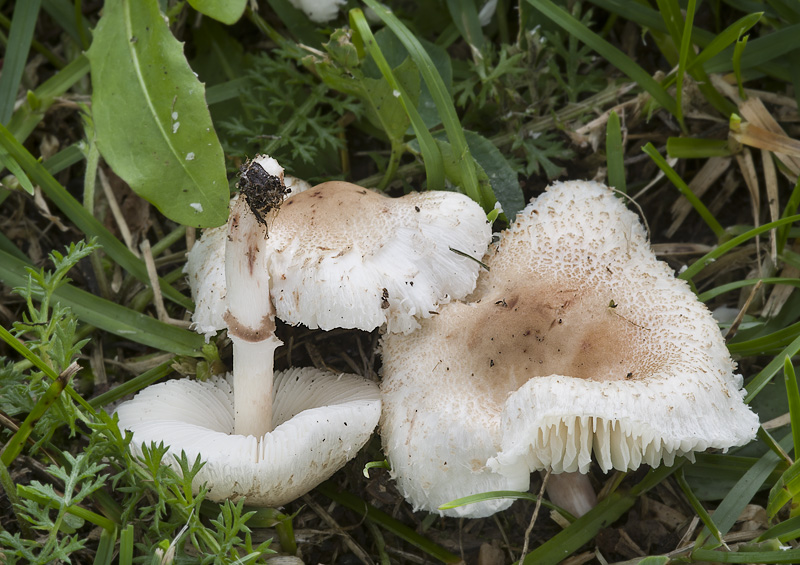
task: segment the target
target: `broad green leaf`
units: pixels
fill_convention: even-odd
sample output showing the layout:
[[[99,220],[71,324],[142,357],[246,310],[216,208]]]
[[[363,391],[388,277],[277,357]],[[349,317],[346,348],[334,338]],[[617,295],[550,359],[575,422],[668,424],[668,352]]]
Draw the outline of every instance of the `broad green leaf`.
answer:
[[[107,0],[88,55],[90,59],[93,85],[92,110],[97,133],[97,143],[102,155],[116,173],[126,181],[135,192],[152,203],[169,218],[182,224],[198,227],[219,226],[226,220],[229,194],[222,149],[215,133],[204,97],[204,87],[197,79],[185,59],[181,45],[172,35],[158,8],[156,0]]]
[[[490,185],[496,199],[500,203],[507,218],[511,221],[526,204],[522,190],[517,175],[503,155],[493,143],[479,134],[471,131],[465,130],[464,134],[471,153],[477,163],[483,170],[487,176]]]
[[[196,10],[201,13],[225,24],[231,25],[237,22],[243,14],[247,4],[247,0],[188,0],[189,4]]]
[[[392,68],[396,68],[409,57],[409,52],[396,35],[387,28],[383,28],[374,34],[378,46]],[[420,38],[420,43],[429,57],[448,92],[452,90],[452,77],[453,71],[450,57],[444,48]],[[431,129],[440,124],[442,120],[431,93],[430,89],[425,81],[421,81],[416,106],[426,126]],[[381,76],[380,71],[372,58],[366,58],[363,63],[364,74],[372,78],[377,78]],[[409,129],[409,133],[413,134],[413,130]]]
[[[410,124],[410,119],[405,110],[398,91],[393,89],[389,83],[382,78],[370,78],[364,77],[361,82],[365,96],[370,102],[366,108],[366,117],[377,127],[381,128],[392,142],[401,141]],[[409,96],[412,103],[416,101],[420,88],[420,78],[416,67],[409,57],[404,62],[392,70],[395,78]]]

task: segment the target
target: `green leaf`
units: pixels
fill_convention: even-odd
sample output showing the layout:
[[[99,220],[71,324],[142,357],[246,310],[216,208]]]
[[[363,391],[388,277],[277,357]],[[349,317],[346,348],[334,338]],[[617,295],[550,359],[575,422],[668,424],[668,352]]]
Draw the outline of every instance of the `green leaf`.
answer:
[[[771,489],[766,510],[769,518],[773,518],[783,506],[795,499],[800,493],[800,461],[797,461],[789,467]],[[791,517],[797,516],[797,508],[794,502],[792,505]]]
[[[667,141],[667,154],[672,158],[699,158],[703,159],[715,156],[730,156],[732,153],[729,144],[727,140],[706,139],[670,137]]]
[[[621,192],[626,193],[626,184],[624,164],[624,148],[622,144],[622,137],[620,124],[620,120],[616,112],[612,111],[609,116],[606,134],[606,157],[608,182],[609,186],[615,188]]]
[[[231,25],[237,22],[243,14],[247,4],[247,0],[188,0],[189,4],[196,10],[201,13],[225,24]]]
[[[394,15],[375,0],[365,0],[366,4],[396,35],[406,48],[420,71],[425,82],[429,88],[441,118],[450,143],[463,171],[463,192],[482,205],[485,210],[490,210],[494,204],[493,196],[480,190],[474,158],[470,153],[463,130],[458,118],[452,98],[430,57],[414,34]]]
[[[504,213],[510,219],[514,218],[519,211],[525,206],[525,199],[516,173],[502,154],[492,142],[479,134],[471,131],[465,131],[464,134],[470,150],[475,160],[485,173],[492,190],[497,200],[501,205]]]
[[[117,335],[121,338],[150,346],[163,351],[168,351],[184,355],[197,355],[204,343],[203,337],[190,331],[166,324],[155,319],[96,296],[68,284],[64,284],[54,291],[52,299],[55,303],[69,307],[78,318],[96,327]],[[25,285],[27,281],[26,263],[0,250],[0,282],[12,287]]]
[[[93,85],[92,110],[97,133],[97,144],[103,156],[116,173],[126,181],[135,192],[152,203],[170,219],[183,224],[198,227],[218,226],[226,221],[229,194],[222,149],[215,133],[204,97],[204,87],[197,79],[185,59],[181,45],[172,35],[159,10],[156,0],[109,0],[96,30],[92,46],[87,54],[91,64]]]
[[[483,47],[484,40],[483,33],[479,20],[477,8],[475,2],[471,0],[447,0],[447,6],[455,25],[462,36],[467,42],[473,50],[473,56],[480,58]]]
[[[643,151],[648,154],[668,178],[691,204],[713,232],[719,238],[726,233],[724,229],[709,210],[691,190],[685,182],[681,179],[679,175],[666,161],[652,144],[648,142],[643,148]]]
[[[40,6],[42,0],[28,0],[15,3],[11,27],[7,42],[0,81],[0,123],[6,124],[12,115],[23,73],[27,60]]]

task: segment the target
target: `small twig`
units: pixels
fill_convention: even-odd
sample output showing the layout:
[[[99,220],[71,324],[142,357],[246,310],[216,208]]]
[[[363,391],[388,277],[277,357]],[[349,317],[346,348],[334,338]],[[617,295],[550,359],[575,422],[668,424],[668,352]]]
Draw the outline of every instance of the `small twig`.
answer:
[[[522,564],[528,551],[529,542],[529,538],[531,534],[541,506],[541,502],[544,496],[546,486],[552,470],[548,469],[543,479],[542,484],[537,499],[534,511],[530,522],[526,530],[525,535],[524,542],[520,558],[518,563]]]
[[[760,279],[753,287],[744,304],[726,333],[724,338],[727,343],[734,337],[752,301],[761,287],[763,282]]]
[[[144,239],[140,246],[147,270],[149,280],[153,293],[153,301],[160,321],[184,328],[188,328],[191,324],[189,321],[171,318],[167,312],[165,307],[156,269],[155,263],[150,246],[149,240]]]
[[[303,502],[310,508],[339,535],[350,550],[364,565],[375,565],[373,561],[362,547],[346,532],[342,528],[330,514],[326,511],[315,501],[308,495],[303,495]]]
[[[100,182],[109,205],[110,209],[119,229],[122,238],[129,250],[137,256],[139,255],[133,244],[133,239],[129,227],[121,210],[108,180],[102,168],[98,168],[97,171]]]

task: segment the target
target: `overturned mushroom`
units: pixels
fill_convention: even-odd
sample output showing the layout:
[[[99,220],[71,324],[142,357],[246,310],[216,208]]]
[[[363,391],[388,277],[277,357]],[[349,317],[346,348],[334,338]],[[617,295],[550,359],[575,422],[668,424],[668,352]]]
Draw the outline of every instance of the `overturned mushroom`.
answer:
[[[245,497],[249,505],[279,506],[294,500],[331,476],[356,454],[371,436],[380,413],[380,403],[374,383],[352,375],[340,375],[311,368],[292,369],[276,373],[272,432],[259,437],[235,433],[234,393],[229,380],[216,377],[207,382],[185,379],[172,380],[148,387],[116,410],[122,424],[134,433],[133,452],[141,456],[141,446],[162,442],[170,447],[165,461],[177,468],[177,458],[183,450],[191,464],[199,455],[204,465],[192,481],[195,488],[205,484],[211,500],[238,499]]]
[[[382,439],[401,491],[415,507],[431,511],[453,499],[490,490],[528,490],[530,471],[550,468],[554,473],[587,472],[594,456],[602,471],[633,469],[644,463],[654,466],[712,447],[725,449],[751,441],[758,426],[758,418],[742,401],[741,381],[710,312],[650,249],[640,222],[605,186],[588,182],[556,183],[522,212],[484,259],[491,270],[483,273],[469,303],[450,303],[412,335],[385,335],[382,345],[384,367]],[[510,505],[508,501],[488,501],[446,511],[451,515],[483,517]]]

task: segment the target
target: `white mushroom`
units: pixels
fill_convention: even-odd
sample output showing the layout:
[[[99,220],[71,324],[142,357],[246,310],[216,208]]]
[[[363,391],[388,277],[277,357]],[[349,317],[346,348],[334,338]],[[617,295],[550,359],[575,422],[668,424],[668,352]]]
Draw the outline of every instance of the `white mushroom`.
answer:
[[[484,259],[491,270],[482,274],[470,303],[450,303],[412,335],[385,335],[382,345],[384,367],[382,432],[384,445],[400,489],[415,507],[431,511],[453,499],[490,490],[527,490],[530,471],[550,468],[554,473],[588,472],[593,454],[602,471],[636,469],[642,462],[654,466],[713,447],[725,449],[751,441],[758,427],[758,418],[743,402],[742,383],[711,314],[665,264],[655,259],[639,221],[605,186],[589,182],[556,183],[522,212]],[[476,517],[491,514],[511,503],[492,501],[454,509],[447,514]]]
[[[217,324],[220,312],[233,344],[234,368],[231,385],[220,378],[206,384],[186,379],[149,387],[118,408],[120,427],[133,431],[133,450],[154,441],[167,443],[173,458],[184,452],[192,458],[199,454],[207,464],[193,482],[195,490],[207,481],[211,500],[246,497],[250,504],[280,505],[313,488],[349,460],[367,440],[376,425],[381,408],[377,385],[354,376],[326,374],[311,369],[286,373],[273,391],[273,356],[281,342],[275,337],[274,308],[269,294],[270,278],[267,266],[267,219],[284,194],[283,170],[272,158],[260,157],[243,171],[240,186],[246,194],[233,202],[227,227],[224,257],[225,290],[220,289],[219,281],[204,286],[218,303],[206,311],[203,332]],[[201,271],[193,276],[200,282],[204,274],[220,273],[201,264]],[[216,260],[221,260],[219,250],[207,245]],[[163,411],[166,397],[171,409]]]
[[[278,318],[290,324],[303,324],[313,329],[355,328],[369,331],[386,323],[390,332],[410,332],[419,326],[417,319],[430,317],[439,305],[465,296],[474,289],[480,266],[477,261],[484,253],[491,238],[491,228],[480,206],[462,194],[450,192],[413,193],[400,198],[390,198],[350,183],[328,182],[287,198],[276,214],[268,218],[269,238],[266,243],[267,267],[271,278],[270,287]],[[225,284],[217,268],[225,238],[216,230],[207,230],[189,254],[186,271],[197,307],[193,319],[198,331],[210,335],[226,326],[221,314],[224,310]],[[209,271],[216,273],[212,283],[208,275]]]
[[[328,478],[358,452],[372,434],[380,412],[380,405],[375,384],[351,375],[339,375],[310,368],[301,368],[275,373],[274,431],[259,438],[234,433],[234,392],[228,379],[214,378],[207,382],[185,379],[173,380],[151,386],[118,408],[119,419],[135,436],[131,445],[133,452],[141,456],[141,445],[162,442],[170,447],[165,461],[178,470],[177,459],[183,450],[191,464],[199,454],[205,463],[193,480],[195,491],[204,483],[208,489],[208,499],[217,500],[246,498],[248,504],[276,506],[288,503]]]

